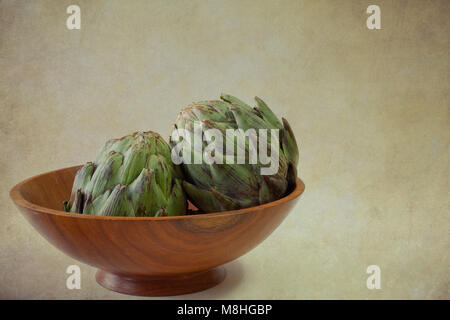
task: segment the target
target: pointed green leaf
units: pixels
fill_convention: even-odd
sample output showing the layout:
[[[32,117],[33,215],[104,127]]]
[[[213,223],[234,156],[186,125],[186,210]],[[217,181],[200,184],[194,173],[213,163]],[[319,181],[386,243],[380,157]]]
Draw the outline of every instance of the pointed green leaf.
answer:
[[[238,106],[244,109],[249,112],[253,111],[252,110],[252,108],[247,104],[241,100],[233,96],[227,94],[223,94],[223,92],[220,97],[223,100],[231,104],[237,105]]]
[[[297,181],[297,172],[296,165],[295,165],[291,162],[289,162],[288,170],[287,175],[287,179],[286,177],[287,183],[287,187],[286,194],[290,192],[295,189]]]
[[[128,198],[126,189],[128,188],[125,186],[117,185],[111,193],[108,198],[105,202],[99,215],[106,216],[131,216],[129,217],[135,216],[132,205]]]
[[[292,162],[296,167],[298,163],[299,153],[299,152],[295,136],[288,122],[285,118],[282,118],[284,128],[282,132],[282,148],[286,156],[287,160]]]
[[[136,216],[153,216],[154,212],[152,214],[154,203],[151,187],[151,177],[153,173],[150,169],[144,168],[141,173],[138,177],[133,183],[129,185],[128,192],[129,197],[133,205]]]
[[[237,107],[237,106],[233,104],[229,106],[232,113],[238,126],[238,127],[246,131],[249,129],[255,129],[253,130],[262,129],[267,129],[270,124],[263,119],[258,116],[253,112],[242,108]]]
[[[141,172],[143,167],[146,165],[147,159],[149,152],[148,146],[144,142],[140,142],[142,143],[134,144],[125,154],[123,164],[121,168],[121,183],[126,185],[131,183]]]
[[[213,186],[215,190],[232,198],[238,198],[258,199],[258,177],[250,168],[251,165],[239,164],[229,164],[225,165],[213,164],[210,167],[212,177],[214,182]]]
[[[93,200],[91,199],[93,198],[89,197],[83,210],[84,215],[85,214],[94,215],[100,215],[105,204],[108,199],[111,192],[112,191],[108,190],[105,193],[99,196]]]
[[[99,164],[86,188],[86,194],[91,195],[93,199],[102,194],[107,190],[112,188],[120,183],[119,170],[122,164],[123,158],[122,154],[112,151],[108,156],[105,161]]]
[[[173,177],[172,172],[169,167],[166,161],[163,156],[157,155],[150,155],[147,167],[154,171],[155,177],[156,182],[165,196],[169,195]]]
[[[185,192],[189,195],[189,198],[197,208],[201,208],[206,213],[222,211],[238,209],[240,205],[232,199],[224,195],[219,193],[213,189],[209,190],[200,189],[186,181],[183,181],[183,188]]]
[[[187,209],[187,204],[185,196],[182,188],[181,183],[178,179],[175,179],[175,182],[172,188],[172,192],[168,200],[166,211],[169,216],[174,216],[181,215],[185,214],[185,213]]]
[[[86,187],[90,180],[95,169],[95,165],[91,162],[88,162],[81,168],[77,171],[74,181],[71,194],[70,202],[73,202],[75,197],[78,190],[85,190]]]
[[[83,211],[84,199],[84,195],[81,191],[81,189],[78,189],[75,194],[74,201],[73,199],[72,205],[70,209],[70,212],[75,213],[82,213]]]
[[[280,122],[278,118],[267,105],[263,100],[257,97],[255,97],[258,107],[256,108],[263,116],[266,121],[271,124],[270,129],[274,128],[278,129],[282,129],[283,127],[282,123]]]
[[[63,203],[62,210],[65,212],[70,212],[70,202],[66,200],[64,200]]]

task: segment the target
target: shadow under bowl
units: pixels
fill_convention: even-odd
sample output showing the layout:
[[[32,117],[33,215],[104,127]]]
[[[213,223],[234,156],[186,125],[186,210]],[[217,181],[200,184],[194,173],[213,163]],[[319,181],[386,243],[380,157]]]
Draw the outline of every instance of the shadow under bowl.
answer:
[[[249,208],[224,212],[167,217],[110,217],[86,215],[61,211],[63,201],[69,198],[75,174],[81,166],[76,166],[53,171],[36,176],[19,183],[11,189],[10,196],[25,217],[37,231],[56,247],[73,258],[99,269],[96,275],[97,282],[104,287],[117,292],[135,295],[150,296],[168,296],[195,292],[209,288],[221,282],[225,276],[225,270],[220,266],[237,258],[249,251],[260,243],[275,230],[288,214],[304,191],[306,185],[298,178],[295,187],[290,194],[276,201]]]

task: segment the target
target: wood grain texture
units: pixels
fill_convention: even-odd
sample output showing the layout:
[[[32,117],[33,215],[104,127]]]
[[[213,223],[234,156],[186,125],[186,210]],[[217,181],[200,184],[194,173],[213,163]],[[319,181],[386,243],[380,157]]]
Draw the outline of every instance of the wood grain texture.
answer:
[[[225,268],[221,267],[217,267],[203,271],[189,274],[184,274],[173,276],[164,276],[160,277],[154,276],[125,276],[119,275],[102,270],[98,270],[96,274],[96,279],[98,283],[107,289],[122,293],[143,296],[168,296],[186,294],[204,290],[216,285],[223,281],[225,277]]]
[[[207,271],[235,259],[249,251],[265,239],[284,219],[302,194],[305,187],[302,181],[298,178],[295,189],[284,198],[267,204],[245,209],[216,213],[168,217],[103,217],[61,212],[62,201],[69,197],[75,174],[80,165],[50,172],[33,177],[18,184],[11,190],[10,195],[14,202],[34,228],[52,244],[70,256],[82,262],[103,270],[97,274],[97,281],[106,287],[116,291],[139,295],[170,295],[203,290],[220,282],[224,276],[223,272],[215,270]],[[161,286],[164,282],[173,284]],[[165,281],[158,281],[162,277]]]

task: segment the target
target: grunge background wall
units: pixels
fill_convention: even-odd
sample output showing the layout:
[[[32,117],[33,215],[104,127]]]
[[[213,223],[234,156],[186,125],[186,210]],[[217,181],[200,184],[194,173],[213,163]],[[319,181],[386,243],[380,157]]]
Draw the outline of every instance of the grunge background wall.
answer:
[[[94,282],[95,270],[68,257],[47,243],[22,217],[9,198],[8,191],[16,182],[38,173],[83,163],[91,159],[105,140],[140,130],[155,130],[167,137],[179,109],[194,100],[217,98],[222,91],[251,102],[255,94],[263,98],[277,114],[288,118],[299,141],[301,154],[299,173],[307,185],[303,198],[282,225],[262,245],[228,266],[228,276],[224,283],[210,290],[181,298],[263,299],[370,298],[378,299],[397,298],[449,299],[449,203],[450,141],[449,77],[450,1],[126,1],[0,1],[0,193],[0,298],[88,298],[130,298],[105,290]],[[80,265],[82,273],[82,290],[66,290],[66,267],[72,264]],[[81,9],[81,30],[67,30],[66,7],[77,3]],[[370,3],[381,7],[381,30],[368,30],[366,9]],[[381,290],[368,290],[366,268],[373,264],[381,266]]]

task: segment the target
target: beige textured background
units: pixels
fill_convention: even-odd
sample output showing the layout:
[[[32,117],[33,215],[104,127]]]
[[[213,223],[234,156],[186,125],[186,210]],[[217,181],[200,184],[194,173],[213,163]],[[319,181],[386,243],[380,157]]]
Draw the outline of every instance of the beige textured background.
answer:
[[[307,186],[304,197],[286,220],[262,245],[228,266],[228,276],[224,283],[207,291],[178,298],[264,299],[369,298],[402,298],[449,299],[449,213],[450,113],[449,105],[450,43],[450,1],[130,1],[66,1],[0,1],[0,178],[0,298],[90,299],[130,297],[107,291],[94,282],[94,269],[66,256],[50,245],[26,222],[9,198],[8,191],[16,182],[36,174],[89,161],[105,140],[140,130],[155,130],[167,137],[178,110],[183,106],[198,99],[218,97],[221,92],[230,93],[250,102],[254,95],[262,96],[276,113],[289,119],[299,141],[301,150],[300,174]],[[65,289],[66,266],[79,263],[82,271],[82,290]],[[82,30],[66,30],[66,6],[79,3],[82,11]],[[380,4],[383,30],[369,31],[365,25],[368,4]],[[378,264],[382,271],[382,290],[366,289],[366,266]]]

